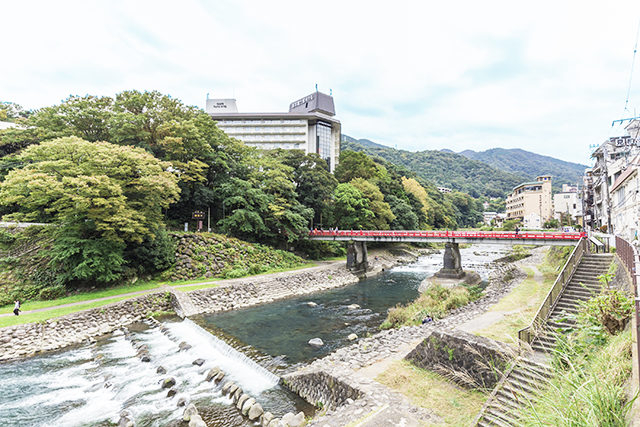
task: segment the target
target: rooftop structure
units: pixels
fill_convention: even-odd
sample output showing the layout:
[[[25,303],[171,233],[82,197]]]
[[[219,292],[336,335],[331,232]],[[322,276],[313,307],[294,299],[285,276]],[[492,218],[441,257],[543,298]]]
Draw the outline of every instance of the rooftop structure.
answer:
[[[248,145],[263,149],[299,149],[307,153],[316,153],[327,162],[331,173],[335,170],[340,152],[341,123],[335,118],[335,108],[332,96],[317,91],[290,103],[288,112],[266,112],[246,113],[238,112],[236,99],[207,99],[206,111],[217,123],[218,127],[230,136],[242,141]]]

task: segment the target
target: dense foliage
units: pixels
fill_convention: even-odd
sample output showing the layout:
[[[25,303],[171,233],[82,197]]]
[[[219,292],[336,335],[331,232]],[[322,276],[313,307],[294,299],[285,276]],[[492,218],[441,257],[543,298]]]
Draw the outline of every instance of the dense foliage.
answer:
[[[39,262],[47,265],[48,274],[39,279],[39,287],[83,287],[109,283],[169,269],[175,262],[175,246],[166,229],[179,229],[185,221],[193,228],[192,212],[197,211],[211,212],[209,220],[213,229],[239,238],[317,255],[339,255],[343,253],[339,245],[301,240],[309,228],[386,229],[451,228],[474,225],[481,219],[481,203],[467,194],[456,192],[443,195],[433,184],[404,167],[357,151],[343,150],[335,174],[331,174],[325,161],[317,155],[295,150],[264,151],[249,147],[225,134],[204,111],[157,92],[141,92],[133,90],[120,93],[115,96],[72,96],[60,104],[28,113],[15,104],[3,104],[2,118],[15,122],[17,126],[0,132],[0,216],[8,219],[53,224],[42,232],[47,237],[46,256]],[[26,280],[31,283],[37,280],[30,276]]]

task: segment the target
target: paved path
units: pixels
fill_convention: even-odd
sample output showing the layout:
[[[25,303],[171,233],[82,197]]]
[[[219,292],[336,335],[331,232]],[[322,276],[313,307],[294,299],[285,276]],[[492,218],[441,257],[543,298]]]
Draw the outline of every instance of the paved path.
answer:
[[[281,272],[265,274],[234,279],[216,280],[187,284],[171,286],[173,288],[181,288],[204,285],[216,285],[219,287],[245,283],[249,280],[255,283],[273,279],[291,276],[304,271],[312,271],[321,270],[344,264],[344,260],[336,261],[316,261],[316,266]],[[130,292],[126,292],[121,294],[87,300],[37,309],[21,311],[21,314],[34,313],[48,311],[57,309],[82,305],[96,302],[112,300],[112,299],[126,297],[128,298],[161,291],[166,290],[167,285],[165,284],[152,289]],[[1,313],[0,317],[14,316],[13,311],[6,313]]]

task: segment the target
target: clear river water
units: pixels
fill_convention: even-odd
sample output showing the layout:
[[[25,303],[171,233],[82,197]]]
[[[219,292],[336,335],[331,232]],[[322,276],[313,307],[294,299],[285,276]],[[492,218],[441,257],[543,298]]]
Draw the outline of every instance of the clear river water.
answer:
[[[280,416],[287,412],[313,414],[313,408],[298,397],[278,384],[278,376],[348,344],[347,336],[352,333],[362,336],[377,331],[389,308],[416,298],[420,282],[441,267],[442,253],[422,257],[415,263],[397,268],[350,286],[233,311],[195,317],[191,320],[167,319],[163,321],[174,339],[142,323],[130,327],[131,337],[148,345],[152,363],[142,363],[128,338],[120,330],[96,342],[57,352],[0,365],[0,420],[14,426],[107,426],[117,422],[121,411],[125,408],[132,413],[138,427],[178,425],[183,409],[176,406],[181,397],[195,403],[209,426],[250,426],[220,391],[220,386],[205,381],[205,372],[216,365],[228,374],[224,381],[232,379],[268,410]],[[475,245],[461,250],[463,268],[478,271],[486,280],[493,261],[508,252],[508,246]],[[178,394],[168,399],[166,390],[160,388],[160,381],[169,376],[175,377]],[[320,337],[326,344],[320,348],[308,346],[308,339]],[[180,340],[193,345],[190,350],[177,352]],[[197,357],[207,360],[201,368],[192,364]],[[167,375],[156,374],[157,365],[166,368]],[[346,307],[357,303],[361,309],[351,310]]]

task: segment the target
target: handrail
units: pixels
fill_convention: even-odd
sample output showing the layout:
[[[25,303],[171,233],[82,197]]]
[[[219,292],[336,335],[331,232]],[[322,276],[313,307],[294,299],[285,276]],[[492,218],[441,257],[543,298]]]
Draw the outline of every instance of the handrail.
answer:
[[[446,238],[496,239],[529,240],[561,240],[578,241],[587,235],[583,232],[578,233],[572,232],[563,233],[557,232],[501,232],[467,231],[431,230],[318,230],[314,229],[309,231],[309,237],[359,237],[363,236],[368,237],[391,237]]]
[[[640,280],[637,279],[640,274],[640,257],[636,248],[626,240],[618,236],[615,236],[616,242],[616,253],[631,277],[634,295],[635,321],[635,335],[636,349],[632,353],[633,362],[638,373],[638,384],[635,385],[636,391],[640,388],[640,340],[638,340],[640,333]]]
[[[573,250],[548,293],[529,326],[519,330],[518,334],[519,340],[530,344],[533,340],[539,327],[546,322],[552,309],[564,288],[573,275],[583,255],[587,250],[587,242],[585,238],[581,238]]]

